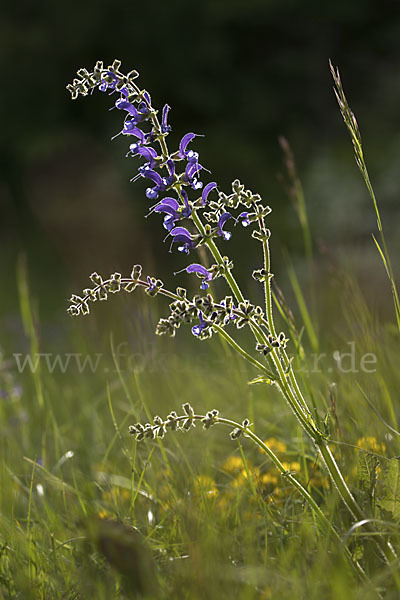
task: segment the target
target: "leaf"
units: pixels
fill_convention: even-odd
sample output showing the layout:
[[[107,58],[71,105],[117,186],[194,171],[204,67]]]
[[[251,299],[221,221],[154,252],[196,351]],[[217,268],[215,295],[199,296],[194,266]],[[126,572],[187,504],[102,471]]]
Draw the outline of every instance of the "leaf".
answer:
[[[259,376],[255,378],[250,381],[248,381],[249,386],[250,385],[262,383],[266,384],[271,385],[274,383],[274,379],[267,377],[263,375],[259,375]]]
[[[357,471],[358,485],[362,499],[362,504],[371,507],[374,499],[377,480],[377,469],[380,463],[378,457],[374,454],[367,452],[359,452],[358,457]]]
[[[398,458],[391,458],[388,462],[384,472],[381,494],[382,494],[377,500],[377,506],[381,513],[383,519],[389,513],[393,519],[398,520],[400,519],[400,463]]]
[[[372,237],[375,243],[382,260],[387,274],[390,280],[390,274],[388,268],[387,262],[383,252],[374,234],[372,234]]]

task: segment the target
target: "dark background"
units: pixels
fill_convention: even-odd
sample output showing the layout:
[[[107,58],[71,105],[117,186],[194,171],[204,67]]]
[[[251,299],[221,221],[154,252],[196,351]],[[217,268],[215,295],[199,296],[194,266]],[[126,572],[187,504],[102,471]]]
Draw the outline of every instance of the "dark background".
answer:
[[[72,101],[65,88],[79,67],[92,68],[96,60],[122,59],[122,70],[139,69],[141,85],[151,92],[155,106],[170,103],[171,141],[175,143],[189,130],[205,134],[194,145],[221,188],[227,190],[236,176],[272,206],[271,224],[274,268],[285,288],[284,249],[288,249],[304,283],[304,249],[295,210],[278,176],[285,170],[277,136],[284,135],[291,144],[305,192],[320,277],[326,272],[326,258],[319,249],[354,269],[364,286],[370,286],[379,303],[382,295],[390,302],[390,292],[369,233],[376,230],[374,212],[353,159],[351,144],[333,96],[328,60],[339,66],[347,96],[360,124],[370,173],[378,195],[395,269],[400,249],[397,228],[400,181],[400,12],[398,2],[360,0],[327,2],[313,1],[232,0],[125,2],[98,1],[42,2],[3,2],[0,11],[1,66],[0,133],[1,276],[2,280],[1,310],[16,311],[15,269],[18,255],[26,255],[33,295],[38,298],[42,317],[53,317],[65,309],[67,295],[86,286],[89,272],[129,271],[132,264],[141,261],[147,270],[175,284],[171,272],[186,265],[184,256],[168,253],[159,216],[143,219],[149,203],[144,196],[145,182],[129,183],[137,168],[136,159],[125,159],[127,139],[109,140],[121,127],[121,112],[107,112],[113,101],[102,93]],[[248,256],[239,268],[245,273],[259,265],[252,246],[238,229],[226,252]]]

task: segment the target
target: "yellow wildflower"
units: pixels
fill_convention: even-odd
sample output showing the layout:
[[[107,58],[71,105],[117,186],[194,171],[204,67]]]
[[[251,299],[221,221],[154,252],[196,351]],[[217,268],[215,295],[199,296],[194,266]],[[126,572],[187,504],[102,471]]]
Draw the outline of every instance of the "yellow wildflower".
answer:
[[[261,478],[261,483],[264,485],[272,485],[274,486],[278,484],[278,476],[275,474],[271,473],[267,473],[263,474]]]
[[[283,441],[279,440],[274,437],[271,437],[263,441],[273,452],[279,453],[283,453],[287,451],[287,446]],[[265,453],[264,452],[260,447],[259,450],[261,453]]]
[[[359,439],[356,443],[357,446],[362,449],[377,453],[384,453],[386,450],[386,445],[382,442],[377,441],[376,437],[370,436],[366,436]]]
[[[199,475],[196,479],[194,483],[194,493],[199,496],[203,494],[207,496],[213,497],[217,497],[219,492],[216,487],[214,479],[209,476],[205,475]]]
[[[104,509],[102,509],[98,514],[99,518],[102,519],[106,519],[112,517],[112,514],[108,511]]]
[[[252,465],[248,463],[247,466],[247,471],[244,467],[237,476],[230,484],[234,487],[239,487],[245,484],[248,478],[248,474],[254,479],[258,479],[259,477],[259,470],[255,467]]]
[[[300,470],[300,464],[298,461],[294,461],[292,462],[282,462],[282,464],[286,471],[290,471],[299,472]]]
[[[243,462],[241,457],[239,456],[230,456],[224,463],[222,466],[223,470],[228,473],[232,473],[239,470],[243,468]]]

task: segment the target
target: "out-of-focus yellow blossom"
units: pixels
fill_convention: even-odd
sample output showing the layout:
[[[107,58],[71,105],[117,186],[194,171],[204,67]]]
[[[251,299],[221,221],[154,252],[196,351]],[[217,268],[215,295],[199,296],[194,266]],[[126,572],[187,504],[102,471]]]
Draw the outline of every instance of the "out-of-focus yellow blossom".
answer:
[[[294,461],[292,462],[282,462],[282,464],[286,471],[290,471],[299,472],[300,470],[300,464],[298,461]]]
[[[263,474],[261,477],[261,483],[264,485],[271,485],[276,486],[278,483],[278,477],[276,474],[268,472],[268,473]]]
[[[200,496],[203,494],[210,497],[217,497],[219,493],[215,483],[214,479],[209,476],[205,475],[199,475],[196,479],[194,483],[194,491],[195,495]]]
[[[243,462],[241,457],[239,456],[230,456],[224,463],[222,466],[222,470],[223,470],[228,473],[234,473],[234,472],[242,469],[243,467]]]
[[[105,519],[109,518],[113,516],[110,512],[104,509],[102,509],[98,514],[99,518],[101,519]]]
[[[366,436],[359,439],[356,443],[357,446],[362,449],[377,453],[383,453],[386,451],[386,447],[385,443],[377,441],[376,437],[370,436]]]
[[[244,467],[237,476],[231,483],[231,487],[241,487],[246,483],[248,478],[248,474],[254,479],[256,484],[259,479],[259,469],[248,463],[247,466],[247,471]]]
[[[263,441],[273,452],[280,453],[285,453],[287,450],[287,445],[283,442],[274,437],[269,438]],[[264,449],[258,448],[261,453],[264,453]]]

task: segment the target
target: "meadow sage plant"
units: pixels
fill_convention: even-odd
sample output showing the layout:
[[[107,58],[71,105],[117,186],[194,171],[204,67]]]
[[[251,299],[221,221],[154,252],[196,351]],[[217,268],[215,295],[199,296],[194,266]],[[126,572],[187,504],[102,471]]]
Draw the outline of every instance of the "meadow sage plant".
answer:
[[[67,86],[74,100],[98,90],[110,96],[115,106],[123,115],[120,135],[127,137],[128,155],[138,159],[138,170],[132,181],[144,178],[149,183],[145,193],[150,203],[149,212],[160,218],[169,250],[184,253],[187,257],[186,273],[199,277],[199,293],[190,298],[186,289],[179,287],[174,291],[166,290],[161,279],[142,275],[142,267],[136,264],[128,277],[116,272],[106,279],[94,272],[90,277],[92,284],[79,295],[72,295],[68,312],[73,316],[89,314],[91,303],[121,291],[130,292],[141,287],[150,296],[161,294],[170,300],[169,315],[159,321],[156,334],[174,336],[181,326],[190,325],[193,336],[202,341],[218,334],[237,352],[255,368],[255,381],[277,387],[303,429],[312,441],[335,487],[356,523],[365,522],[364,527],[373,533],[372,527],[348,486],[329,447],[327,433],[321,430],[299,386],[287,350],[288,340],[285,333],[277,330],[274,323],[271,284],[273,276],[271,272],[268,219],[272,209],[263,202],[260,195],[249,190],[237,179],[233,181],[231,190],[225,194],[215,181],[208,181],[209,175],[195,148],[197,134],[190,132],[183,135],[177,149],[169,149],[167,139],[170,132],[169,115],[170,108],[166,103],[160,112],[153,105],[149,92],[137,85],[138,72],[134,70],[124,75],[120,70],[121,61],[115,60],[111,66],[105,67],[98,61],[93,70],[80,69],[72,83]],[[197,415],[189,403],[184,403],[182,416],[172,411],[165,418],[155,417],[152,423],[138,423],[130,426],[130,432],[139,441],[148,438],[163,437],[168,430],[188,430],[198,422],[206,429],[221,423],[231,428],[230,436],[234,440],[242,436],[248,437],[266,452],[277,468],[299,492],[315,513],[322,529],[338,540],[339,535],[306,488],[287,470],[276,455],[255,433],[248,419],[239,424],[223,417],[213,408],[205,415]],[[260,246],[262,264],[252,272],[252,277],[263,287],[265,306],[257,306],[244,296],[233,274],[233,261],[218,249],[232,237],[235,226],[245,227]],[[376,534],[375,539],[384,560],[390,564],[396,557],[389,539]],[[254,345],[244,349],[235,338],[235,330],[248,326],[254,337]],[[212,282],[223,277],[230,290],[229,294],[218,300],[211,291]],[[210,268],[199,263],[196,250],[202,247],[206,249],[212,261]],[[362,568],[346,547],[346,552],[361,577],[365,577]]]

